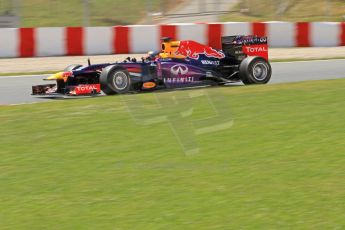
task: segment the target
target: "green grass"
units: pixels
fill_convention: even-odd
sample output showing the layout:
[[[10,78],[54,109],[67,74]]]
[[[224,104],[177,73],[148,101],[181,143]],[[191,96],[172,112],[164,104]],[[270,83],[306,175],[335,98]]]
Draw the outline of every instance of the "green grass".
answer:
[[[114,96],[76,100],[67,100],[16,106],[0,106],[0,229],[204,229],[342,229],[345,225],[345,145],[345,118],[345,79],[247,87],[226,87],[163,93],[157,93],[123,96]],[[180,114],[186,104],[180,100],[178,105],[166,104],[160,110],[154,104],[156,97],[162,101],[192,93],[202,92],[211,95],[222,95],[223,99],[211,97],[214,107],[231,109],[228,118],[233,120],[233,126],[216,132],[194,136],[200,153],[186,156],[169,125],[165,122],[149,125],[140,125],[133,120],[124,102],[133,97],[145,101],[150,111],[134,109],[137,120],[147,121],[147,116]],[[203,100],[194,99],[192,118],[205,118],[213,113],[212,107]]]
[[[235,9],[238,13],[230,13],[220,18],[223,21],[259,21],[276,20],[299,21],[342,21],[345,10],[344,0],[292,0],[288,1],[266,0],[241,0]],[[110,26],[128,24],[133,24],[146,22],[147,11],[154,12],[166,12],[180,4],[183,0],[166,1],[164,0],[132,0],[128,1],[124,0],[90,0],[90,26]],[[70,0],[66,1],[48,0],[21,0],[19,12],[22,20],[21,27],[83,26],[83,0]],[[288,2],[286,12],[280,16],[276,16],[276,2]],[[14,0],[0,0],[0,15],[11,9],[11,2]],[[249,12],[240,13],[240,9],[249,9]],[[325,5],[325,2],[329,2],[329,6]]]
[[[146,13],[149,8],[151,12],[158,12],[162,10],[167,10],[179,3],[181,0],[170,2],[159,0],[150,0],[151,6],[148,6],[147,1],[139,0],[132,0],[128,1],[124,0],[89,0],[90,4],[90,26],[110,26],[128,24],[133,24],[145,21]],[[20,14],[22,19],[21,27],[32,27],[55,26],[79,26],[83,25],[83,0],[70,0],[66,1],[48,0],[21,0]],[[2,0],[0,7],[0,14],[6,10],[11,9],[10,4],[11,0]]]
[[[283,21],[306,21],[310,22],[315,21],[345,21],[345,4],[344,0],[292,0],[288,1],[266,0],[241,0],[235,8],[236,12],[227,14],[220,19],[224,21],[274,21],[278,20]],[[277,14],[277,3],[280,2],[286,4],[284,13]],[[241,12],[241,9],[247,9],[247,11]]]

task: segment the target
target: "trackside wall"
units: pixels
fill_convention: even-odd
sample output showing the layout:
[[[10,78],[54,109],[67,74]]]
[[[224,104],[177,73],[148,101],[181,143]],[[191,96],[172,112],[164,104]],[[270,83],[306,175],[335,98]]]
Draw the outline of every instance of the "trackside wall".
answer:
[[[339,22],[257,22],[253,23],[247,22],[227,22],[223,23],[197,24],[190,23],[161,25],[139,25],[104,27],[70,27],[24,28],[0,28],[0,57],[27,57],[77,55],[96,55],[130,53],[142,53],[151,50],[160,50],[160,38],[168,36],[178,40],[194,40],[211,46],[219,49],[221,47],[220,38],[222,36],[239,34],[246,35],[253,34],[263,36],[268,36],[269,47],[318,47],[345,46],[345,22]]]

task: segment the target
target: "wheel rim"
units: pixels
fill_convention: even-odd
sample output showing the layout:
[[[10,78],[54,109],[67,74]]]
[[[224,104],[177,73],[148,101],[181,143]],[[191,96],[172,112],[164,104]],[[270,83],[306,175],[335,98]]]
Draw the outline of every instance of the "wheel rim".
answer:
[[[256,80],[260,81],[265,80],[266,76],[267,78],[268,72],[268,67],[264,64],[266,63],[258,62],[260,63],[256,63],[253,67],[253,76]]]
[[[116,72],[115,73],[113,79],[113,83],[116,89],[117,88],[118,90],[122,90],[126,88],[128,84],[127,77],[127,76],[124,72],[120,71]]]

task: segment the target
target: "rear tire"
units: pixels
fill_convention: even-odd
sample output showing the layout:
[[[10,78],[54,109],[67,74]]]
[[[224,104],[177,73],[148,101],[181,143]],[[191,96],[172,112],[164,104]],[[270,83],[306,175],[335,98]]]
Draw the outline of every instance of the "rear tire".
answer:
[[[264,58],[255,56],[251,56],[246,58],[241,62],[239,69],[239,72],[241,79],[244,84],[264,84],[268,83],[270,79],[272,74],[272,70],[270,64]]]
[[[101,90],[106,94],[108,95],[119,94],[128,93],[132,88],[132,84],[127,70],[121,67],[114,65],[106,67],[102,71],[100,77]]]

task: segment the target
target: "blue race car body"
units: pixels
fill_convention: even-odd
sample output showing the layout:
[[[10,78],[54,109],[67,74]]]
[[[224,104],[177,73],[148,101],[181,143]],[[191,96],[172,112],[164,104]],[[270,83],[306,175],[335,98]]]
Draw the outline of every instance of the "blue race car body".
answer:
[[[45,80],[55,80],[56,84],[37,85],[32,87],[32,95],[50,95],[61,94],[70,96],[77,95],[90,95],[104,93],[108,95],[113,94],[126,93],[132,91],[151,90],[156,89],[189,87],[205,85],[215,85],[241,81],[246,84],[266,84],[270,79],[272,71],[268,59],[268,53],[267,40],[265,37],[249,36],[229,36],[222,38],[222,50],[218,50],[194,41],[173,41],[167,37],[163,39],[161,51],[156,53],[152,53],[138,61],[134,58],[128,58],[121,62],[97,64],[88,64],[87,66],[77,65],[71,65],[65,68],[63,72],[56,73]]]

